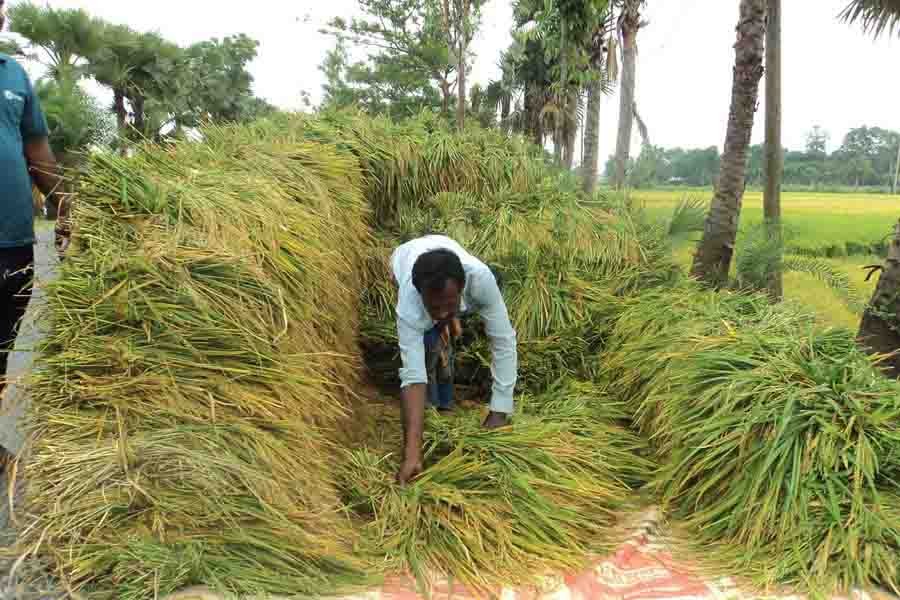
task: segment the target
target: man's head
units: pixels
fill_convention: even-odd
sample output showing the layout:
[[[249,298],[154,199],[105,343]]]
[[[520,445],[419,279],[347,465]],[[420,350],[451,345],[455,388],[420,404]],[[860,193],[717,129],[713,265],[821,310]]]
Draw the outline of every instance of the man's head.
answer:
[[[412,276],[413,285],[420,294],[426,309],[433,320],[442,321],[455,317],[459,309],[461,296],[465,286],[465,273],[459,257],[451,251],[446,249],[436,249],[425,253],[418,257],[413,267]]]

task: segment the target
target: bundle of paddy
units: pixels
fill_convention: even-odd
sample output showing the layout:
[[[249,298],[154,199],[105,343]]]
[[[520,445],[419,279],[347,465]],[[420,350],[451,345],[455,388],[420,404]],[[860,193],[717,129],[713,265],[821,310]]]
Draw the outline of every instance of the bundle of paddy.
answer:
[[[815,329],[811,317],[788,307],[772,307],[761,297],[706,292],[687,286],[673,290],[650,292],[626,301],[600,358],[605,381],[630,399],[638,423],[650,439],[660,465],[652,483],[669,515],[683,525],[702,554],[714,558],[714,565],[747,577],[758,586],[792,585],[814,593],[834,593],[878,583],[897,590],[900,543],[900,500],[896,493],[900,462],[900,383],[884,378],[856,344],[851,331]]]
[[[522,192],[532,189],[555,174],[553,168],[544,161],[540,150],[518,138],[511,138],[498,131],[471,127],[461,133],[453,130],[440,116],[425,112],[412,119],[396,123],[384,117],[371,117],[351,111],[325,112],[314,118],[287,117],[286,126],[300,129],[312,139],[328,142],[347,148],[358,158],[367,182],[366,196],[374,211],[377,224],[382,227],[395,226],[399,211],[424,208],[432,197],[442,192],[466,192],[482,197],[506,190]]]
[[[95,155],[76,205],[74,248],[48,293],[49,330],[32,383],[33,452],[27,465],[28,491],[22,549],[48,558],[72,590],[93,598],[150,599],[196,583],[238,593],[304,594],[330,592],[361,580],[362,563],[352,555],[352,527],[343,513],[333,475],[336,450],[331,434],[347,417],[347,398],[360,371],[356,335],[365,257],[372,244],[356,158],[263,123],[257,126],[206,129],[203,142],[142,149],[133,159]]]
[[[425,471],[417,480],[402,488],[393,484],[398,446],[366,448],[350,452],[344,474],[345,502],[366,522],[364,534],[369,552],[380,561],[387,572],[411,572],[424,592],[440,577],[447,577],[486,592],[500,586],[530,584],[555,571],[579,568],[614,541],[615,518],[633,497],[632,490],[646,475],[650,465],[641,457],[642,442],[620,424],[626,420],[622,405],[602,394],[592,384],[568,381],[555,385],[539,397],[519,397],[515,426],[487,433],[480,426],[480,410],[448,417],[430,411],[426,428]]]

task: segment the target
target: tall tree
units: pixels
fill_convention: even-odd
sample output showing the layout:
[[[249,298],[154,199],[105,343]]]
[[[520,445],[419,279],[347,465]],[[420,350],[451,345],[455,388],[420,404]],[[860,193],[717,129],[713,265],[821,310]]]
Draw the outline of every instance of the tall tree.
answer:
[[[38,51],[35,56],[38,61],[48,68],[52,77],[59,81],[67,78],[76,79],[80,76],[80,69],[84,67],[86,58],[94,54],[101,45],[101,34],[104,24],[81,9],[58,9],[47,6],[41,6],[28,2],[13,4],[9,10],[10,29],[27,39]]]
[[[772,261],[766,265],[766,277],[768,293],[772,301],[780,301],[783,297],[783,275],[782,271],[783,237],[781,219],[781,192],[784,165],[782,141],[782,107],[781,0],[768,0],[768,18],[766,38],[766,103],[765,128],[766,178],[764,194],[764,217],[769,241],[777,246]]]
[[[486,0],[441,0],[442,19],[450,56],[455,57],[457,80],[457,107],[456,116],[458,129],[463,129],[465,122],[467,99],[467,89],[466,78],[468,69],[469,49],[470,44],[480,24],[481,8]]]
[[[861,345],[871,353],[886,355],[900,351],[900,287],[900,221],[895,227],[885,264],[881,269],[881,274],[872,298],[865,312],[861,323],[858,337]],[[900,352],[884,363],[885,372],[891,377],[900,378]]]
[[[880,353],[894,353],[900,350],[900,222],[895,228],[888,256],[872,299],[864,315],[859,332],[860,342],[870,351]],[[900,0],[854,0],[844,13],[844,18],[850,22],[861,21],[865,29],[879,35],[885,31],[893,32],[896,28],[900,32]],[[900,377],[900,355],[894,354],[893,359],[885,365],[887,374],[894,377]]]
[[[735,52],[731,105],[717,188],[706,220],[703,236],[693,260],[692,275],[712,286],[720,287],[727,282],[735,245],[744,190],[748,151],[758,99],[759,82],[763,74],[764,51],[766,32],[766,0],[741,0]]]
[[[346,75],[366,96],[371,103],[382,108],[387,108],[406,94],[419,99],[432,97],[431,84],[440,91],[440,105],[444,114],[449,116],[451,104],[459,98],[456,94],[458,62],[451,53],[443,13],[442,0],[358,0],[363,16],[349,21],[339,17],[332,20],[322,32],[343,41],[349,51],[353,46],[367,48],[369,60],[348,65]]]
[[[620,92],[619,125],[617,134],[616,157],[616,169],[614,179],[614,185],[618,190],[625,185],[626,171],[630,153],[633,125],[633,108],[635,104],[636,65],[637,57],[637,38],[638,32],[642,25],[640,10],[643,4],[643,0],[622,0],[619,17],[618,28],[621,42],[622,62]]]
[[[598,177],[599,157],[599,125],[601,102],[605,87],[609,88],[609,82],[617,77],[614,44],[613,38],[607,39],[607,32],[601,27],[594,33],[591,57],[591,65],[593,72],[593,78],[588,87],[588,96],[585,120],[584,155],[582,167],[582,188],[586,194],[591,195],[595,192]]]
[[[807,133],[806,140],[806,153],[812,157],[823,158],[827,156],[827,146],[830,136],[828,132],[824,130],[821,126],[815,125],[811,131]]]

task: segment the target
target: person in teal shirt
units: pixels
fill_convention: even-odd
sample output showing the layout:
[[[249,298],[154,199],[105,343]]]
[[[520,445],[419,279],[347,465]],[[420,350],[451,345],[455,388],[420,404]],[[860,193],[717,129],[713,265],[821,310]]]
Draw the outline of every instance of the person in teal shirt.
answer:
[[[32,184],[36,184],[47,200],[48,214],[57,218],[57,249],[63,253],[68,242],[67,228],[62,225],[68,206],[60,206],[61,188],[57,164],[49,143],[48,127],[38,99],[24,68],[9,56],[0,53],[0,398],[5,387],[8,355],[14,346],[18,325],[25,313],[31,296],[35,241]],[[3,23],[3,1],[0,0],[0,28]],[[0,449],[0,457],[6,457],[5,449]]]

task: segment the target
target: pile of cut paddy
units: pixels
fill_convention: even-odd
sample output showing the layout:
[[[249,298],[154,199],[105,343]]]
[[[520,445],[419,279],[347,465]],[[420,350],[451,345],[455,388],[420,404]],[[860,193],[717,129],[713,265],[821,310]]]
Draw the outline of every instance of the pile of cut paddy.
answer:
[[[359,371],[356,337],[364,260],[372,244],[358,166],[351,155],[263,124],[250,127],[205,130],[205,142],[143,148],[133,159],[98,154],[93,160],[77,205],[75,247],[47,292],[50,327],[32,382],[33,455],[27,467],[29,523],[21,545],[49,558],[68,585],[94,598],[145,599],[200,582],[238,593],[323,593],[364,580],[364,564],[352,554],[352,529],[342,510],[334,480],[332,433],[348,416],[346,399]]]
[[[388,449],[375,446],[350,452],[343,481],[346,504],[368,522],[363,531],[367,551],[389,570],[411,572],[426,590],[439,578],[448,576],[487,594],[501,584],[530,585],[555,571],[581,568],[597,552],[610,550],[616,518],[631,499],[635,485],[644,478],[650,466],[643,457],[643,442],[621,425],[627,420],[623,407],[586,382],[561,381],[540,395],[520,397],[515,427],[490,433],[480,428],[481,416],[477,411],[449,418],[430,412],[426,429],[425,474],[403,489],[393,484],[395,464]]]
[[[900,461],[900,383],[886,379],[856,345],[853,334],[847,330],[814,328],[811,317],[786,306],[771,307],[764,297],[710,292],[689,286],[645,292],[627,301],[612,325],[605,352],[601,356],[601,377],[630,401],[637,425],[650,438],[659,466],[651,484],[669,515],[687,529],[704,557],[713,557],[713,564],[746,577],[759,586],[789,585],[823,595],[878,584],[897,589],[900,545],[900,499],[895,491]]]

